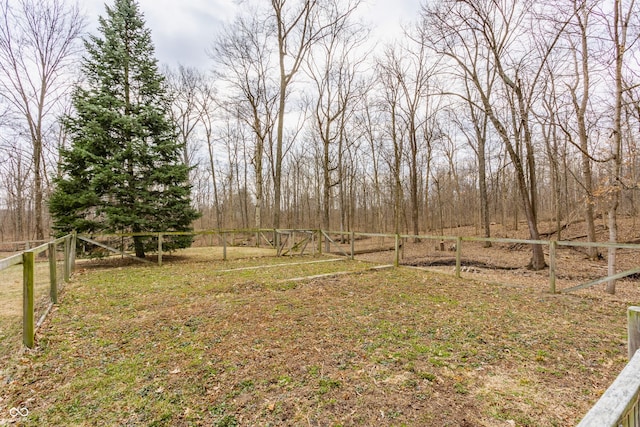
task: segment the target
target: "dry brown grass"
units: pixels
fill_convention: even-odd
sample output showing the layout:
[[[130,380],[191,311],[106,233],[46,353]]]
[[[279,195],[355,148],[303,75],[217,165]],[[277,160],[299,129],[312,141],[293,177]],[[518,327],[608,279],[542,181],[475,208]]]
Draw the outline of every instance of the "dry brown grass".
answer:
[[[254,258],[226,262],[206,257],[208,252],[193,260],[183,257],[167,258],[164,267],[141,265],[119,266],[110,260],[83,266],[52,317],[38,335],[38,349],[25,355],[18,366],[0,379],[9,385],[0,392],[0,420],[9,421],[8,408],[22,403],[31,410],[23,425],[232,425],[393,426],[574,426],[626,363],[625,310],[629,302],[571,295],[552,295],[533,285],[508,286],[465,280],[409,268],[368,272],[369,264],[356,261],[299,264],[309,258]],[[293,282],[291,278],[347,270],[350,275]],[[247,266],[263,266],[257,269],[228,271]]]
[[[164,256],[163,268],[117,257],[79,262],[77,278],[66,291],[60,305],[38,335],[38,347],[0,369],[0,383],[8,385],[0,391],[0,425],[12,422],[8,409],[21,404],[31,410],[23,425],[195,425],[428,426],[575,426],[626,363],[626,308],[640,301],[640,288],[635,278],[619,282],[616,296],[604,294],[603,285],[571,295],[548,294],[548,272],[527,271],[528,247],[495,245],[490,251],[472,243],[464,245],[463,280],[454,279],[452,266],[369,271],[370,263],[359,261],[314,262],[325,258],[275,258],[273,250],[228,247],[228,261],[222,262],[222,248],[194,248]],[[569,249],[559,251],[559,289],[581,283],[604,275],[604,261],[587,261],[581,252]],[[454,254],[435,250],[434,242],[405,243],[402,264],[419,265],[450,259]],[[0,314],[13,317],[21,297],[21,272],[10,271],[1,280],[14,284],[0,289]],[[393,240],[360,239],[355,248],[389,247]],[[393,263],[393,251],[359,256],[361,260]],[[635,252],[621,252],[621,269],[637,265]],[[299,281],[293,278],[346,271],[351,274]],[[523,231],[495,231],[498,237],[527,238]],[[635,229],[624,223],[622,237],[635,240]],[[0,350],[16,347],[16,342],[0,337]],[[567,228],[565,238],[581,235],[579,225]],[[461,229],[447,234],[471,235],[473,231]]]

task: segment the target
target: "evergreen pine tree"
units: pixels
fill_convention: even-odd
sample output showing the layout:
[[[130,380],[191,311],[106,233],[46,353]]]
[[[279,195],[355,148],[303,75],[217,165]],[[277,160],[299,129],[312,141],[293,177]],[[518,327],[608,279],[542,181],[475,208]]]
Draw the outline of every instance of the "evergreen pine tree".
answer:
[[[191,207],[190,186],[188,180],[189,168],[182,163],[181,156],[182,149],[169,115],[170,104],[164,87],[164,80],[158,69],[150,34],[136,0],[116,0],[112,7],[106,6],[106,18],[100,17],[99,24],[100,37],[92,36],[85,40],[86,54],[82,64],[84,79],[74,90],[72,101],[75,112],[63,120],[71,139],[71,147],[61,152],[61,176],[55,180],[56,186],[49,203],[55,230],[62,232],[153,232],[190,230],[190,224],[200,215]],[[145,257],[145,246],[153,248],[153,242],[137,236],[134,240],[136,257]],[[167,241],[165,245],[168,249],[188,246],[192,238],[176,237]]]

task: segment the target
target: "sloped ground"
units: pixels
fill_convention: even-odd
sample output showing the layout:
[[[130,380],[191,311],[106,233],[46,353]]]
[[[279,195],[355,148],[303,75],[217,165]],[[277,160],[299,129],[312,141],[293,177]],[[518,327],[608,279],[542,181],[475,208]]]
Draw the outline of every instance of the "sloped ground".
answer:
[[[531,249],[527,244],[493,243],[492,247],[486,249],[481,242],[462,242],[462,277],[487,282],[532,287],[541,291],[549,290],[549,270],[532,271],[527,268],[531,255]],[[596,260],[588,259],[585,248],[559,246],[557,253],[556,290],[559,291],[607,277],[607,248],[599,248],[600,258]],[[404,242],[400,258],[400,265],[421,267],[433,271],[453,275],[455,270],[455,254],[452,241],[445,241],[444,251],[439,250],[439,240],[423,240],[417,243],[408,238]],[[577,295],[589,297],[604,298],[615,301],[640,301],[638,274],[618,281],[615,296],[605,294],[606,283],[573,292]],[[359,260],[388,263],[393,262],[393,239],[364,238],[356,241],[355,250],[367,253],[356,255]],[[640,243],[640,229],[635,219],[622,217],[619,221],[618,237],[621,243]],[[617,249],[617,273],[640,267],[640,249]],[[563,229],[560,239],[564,241],[585,242],[586,234],[584,221],[576,221]],[[499,225],[492,225],[492,236],[497,238],[528,239],[528,231],[522,223],[517,231],[510,227],[506,228]],[[442,231],[448,236],[476,236],[480,230],[473,227],[459,227]],[[540,228],[543,240],[558,239],[553,223],[541,223]],[[608,230],[599,220],[597,227],[597,241],[603,242],[608,240]],[[543,246],[547,263],[549,263],[548,246]],[[347,242],[341,247],[348,252],[350,248]],[[372,248],[385,248],[380,252],[373,252]]]
[[[38,334],[38,349],[24,354],[16,367],[2,371],[0,398],[0,423],[39,426],[73,425],[262,426],[573,426],[584,415],[626,363],[626,308],[632,302],[571,295],[552,295],[535,286],[507,286],[462,280],[410,268],[369,271],[367,263],[346,261],[268,267],[264,265],[323,260],[318,257],[237,260],[233,261],[168,259],[163,267],[133,265],[81,271],[63,295],[61,304]],[[352,275],[293,282],[290,278],[350,270]],[[10,416],[11,407],[27,408],[30,414],[24,418]],[[255,270],[221,271],[247,266],[264,266]]]

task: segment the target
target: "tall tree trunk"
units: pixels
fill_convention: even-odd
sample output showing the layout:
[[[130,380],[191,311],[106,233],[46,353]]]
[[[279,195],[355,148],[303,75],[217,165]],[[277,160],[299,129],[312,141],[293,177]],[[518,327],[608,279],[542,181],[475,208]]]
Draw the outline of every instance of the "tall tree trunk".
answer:
[[[425,231],[428,234],[432,230],[433,226],[433,216],[430,211],[431,210],[430,197],[430,189],[431,163],[431,156],[429,152],[427,160],[424,182],[424,213],[423,217],[424,221]]]
[[[255,179],[255,192],[256,196],[255,211],[254,224],[256,229],[262,229],[262,216],[263,194],[263,165],[264,139],[260,136],[256,136],[256,145],[254,155]],[[256,123],[258,120],[256,115],[256,117]]]
[[[397,120],[395,108],[393,104],[391,111],[391,126],[392,140],[394,147],[394,161],[393,165],[394,185],[394,231],[395,235],[400,233],[400,221],[402,194],[402,184],[400,174],[401,160],[402,152],[401,143],[397,134]]]
[[[410,180],[411,216],[414,238],[414,242],[418,242],[421,240],[417,237],[420,231],[419,224],[419,212],[418,187],[418,154],[417,131],[414,123],[414,119],[412,116],[410,119],[409,139],[410,145]]]
[[[38,129],[38,135],[34,140],[34,148],[33,146],[34,157],[33,161],[34,165],[34,175],[35,217],[36,239],[39,240],[44,240],[43,215],[42,209],[43,205],[43,194],[41,169],[42,167],[42,138],[41,133]]]
[[[620,180],[622,168],[622,124],[623,78],[622,73],[628,23],[631,10],[628,15],[623,17],[622,0],[614,0],[614,31],[613,31],[615,47],[615,91],[614,124],[612,143],[612,160],[609,183],[611,197],[608,214],[609,238],[610,243],[617,243],[617,213],[620,197]],[[610,247],[608,251],[608,276],[616,274],[616,248]],[[615,294],[616,280],[607,281],[606,293]]]
[[[478,157],[479,177],[480,199],[480,203],[481,217],[484,230],[484,237],[489,238],[491,237],[490,219],[489,211],[488,194],[486,179],[486,145],[485,132],[477,132],[478,140]],[[483,247],[488,248],[492,246],[491,241],[484,241]]]
[[[531,240],[540,240],[537,222],[536,211],[533,203],[535,203],[535,191],[535,180],[528,184],[525,174],[525,170],[521,161],[521,158],[515,150],[510,140],[507,132],[500,120],[494,115],[493,110],[487,98],[483,96],[483,101],[486,113],[494,125],[504,143],[515,170],[516,174],[516,178]],[[534,270],[542,270],[546,265],[543,249],[541,245],[535,244],[532,247],[532,255],[529,267]],[[535,179],[535,175],[530,172],[530,179]]]
[[[273,227],[277,229],[280,227],[281,217],[281,187],[282,169],[284,120],[285,108],[286,86],[286,77],[284,69],[284,51],[281,51],[280,69],[281,75],[281,81],[277,128],[275,166],[275,170],[273,175],[274,179],[274,198]],[[276,241],[279,236],[277,234]]]
[[[327,231],[330,230],[330,218],[331,196],[331,175],[329,142],[327,138],[323,138],[323,192],[322,215],[322,228]],[[325,239],[325,252],[330,252],[330,243],[328,239]]]
[[[586,193],[585,208],[585,219],[587,227],[587,238],[589,242],[595,242],[597,238],[596,236],[594,206],[594,189],[591,166],[591,160],[589,154],[588,136],[585,116],[587,110],[590,92],[590,79],[589,56],[587,35],[588,21],[588,12],[586,8],[583,8],[582,14],[577,13],[578,23],[580,27],[581,45],[581,68],[583,79],[582,97],[579,103],[575,91],[572,90],[574,105],[576,106],[578,134],[581,152],[581,166],[584,183],[584,188]],[[587,249],[588,258],[592,260],[597,259],[599,255],[597,247],[591,247]]]
[[[256,195],[255,212],[254,223],[256,229],[262,229],[262,213],[263,193],[263,189],[262,164],[263,166],[262,157],[262,149],[263,145],[261,143],[256,146],[255,155],[255,187]]]

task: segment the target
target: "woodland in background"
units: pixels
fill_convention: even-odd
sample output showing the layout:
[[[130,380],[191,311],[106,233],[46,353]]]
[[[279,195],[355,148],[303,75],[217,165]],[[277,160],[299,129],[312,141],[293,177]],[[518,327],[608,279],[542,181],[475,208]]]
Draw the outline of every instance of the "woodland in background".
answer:
[[[475,225],[479,234],[490,236],[492,222],[528,229],[531,238],[539,238],[539,222],[554,220],[559,231],[567,221],[586,220],[589,240],[595,240],[595,221],[606,217],[610,240],[616,240],[616,218],[620,215],[638,216],[640,109],[640,9],[635,1],[564,0],[560,1],[503,0],[428,0],[401,39],[386,44],[372,39],[359,14],[361,0],[276,0],[248,2],[236,19],[216,34],[202,34],[212,40],[207,63],[201,68],[163,68],[173,101],[173,116],[185,163],[191,167],[192,199],[203,215],[194,225],[196,229],[272,227],[438,234],[451,227]],[[70,109],[69,90],[78,77],[73,65],[82,53],[83,18],[75,6],[63,0],[48,0],[44,6],[34,0],[0,3],[0,241],[42,238],[51,234],[46,202],[52,191],[52,179],[58,172],[59,149],[69,144],[57,118]],[[540,260],[534,249],[532,264],[540,268]]]

